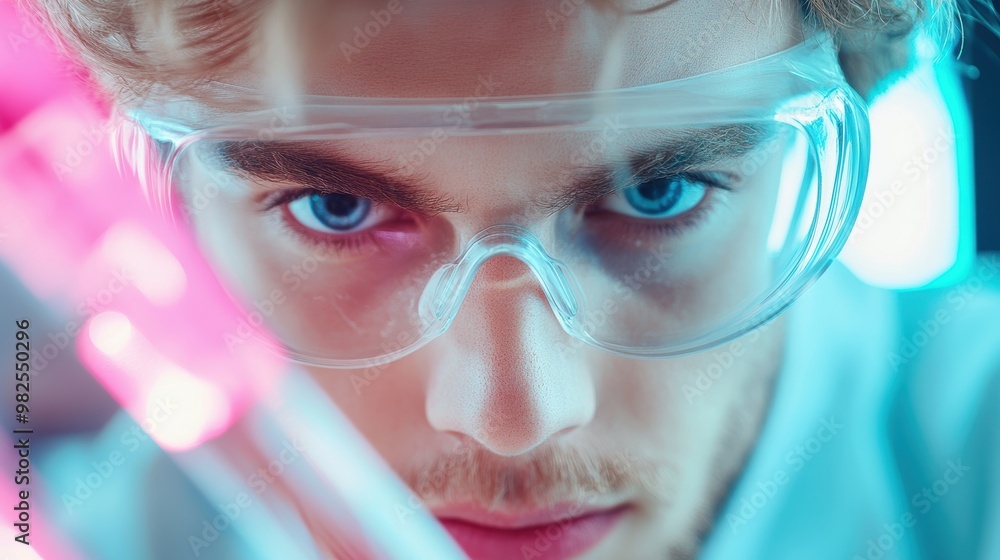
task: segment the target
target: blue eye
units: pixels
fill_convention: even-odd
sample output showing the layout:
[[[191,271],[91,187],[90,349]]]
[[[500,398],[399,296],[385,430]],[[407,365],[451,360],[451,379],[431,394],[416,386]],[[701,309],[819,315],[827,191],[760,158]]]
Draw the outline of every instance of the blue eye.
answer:
[[[310,209],[318,220],[325,226],[337,231],[348,231],[354,229],[364,222],[371,209],[371,204],[369,200],[350,195],[338,193],[334,194],[313,194],[309,197]]]
[[[304,226],[319,231],[330,233],[344,233],[353,232],[369,224],[373,211],[373,205],[370,200],[352,195],[337,193],[313,193],[301,197],[289,203],[288,208],[293,217]]]
[[[705,197],[708,189],[706,184],[683,175],[676,175],[649,181],[639,186],[627,189],[616,195],[608,203],[611,209],[633,217],[654,218],[669,218],[683,214],[698,206]]]

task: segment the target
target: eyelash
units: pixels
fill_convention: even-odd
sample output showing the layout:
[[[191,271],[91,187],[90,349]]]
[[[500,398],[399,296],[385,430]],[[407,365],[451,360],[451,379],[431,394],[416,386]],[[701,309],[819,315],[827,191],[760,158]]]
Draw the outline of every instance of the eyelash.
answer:
[[[289,213],[287,205],[303,197],[318,193],[325,195],[325,191],[306,187],[302,188],[283,190],[261,201],[261,213],[265,214],[279,210],[281,214],[279,218],[279,224],[282,229],[303,244],[325,251],[332,251],[336,257],[354,256],[361,254],[376,246],[378,241],[369,229],[352,234],[333,236],[311,230],[305,231]]]
[[[305,196],[324,192],[314,189],[305,187],[303,188],[282,190],[264,199],[261,203],[261,212],[268,212],[279,206],[285,205]]]
[[[629,237],[643,235],[678,235],[691,228],[695,227],[711,212],[718,202],[717,195],[712,192],[718,190],[732,192],[734,188],[723,183],[734,181],[728,173],[695,172],[691,171],[675,174],[705,185],[708,189],[706,196],[695,208],[682,215],[662,221],[630,219],[626,217],[618,217],[616,226],[621,234]],[[337,256],[356,255],[378,242],[369,229],[349,235],[328,236],[311,230],[307,231],[296,225],[296,220],[288,213],[287,205],[302,197],[326,191],[305,187],[303,188],[283,190],[261,201],[261,213],[268,213],[280,207],[282,214],[280,221],[282,228],[304,243],[327,250],[334,250]],[[668,178],[664,176],[649,180]],[[584,216],[588,213],[585,207]]]
[[[642,235],[661,235],[674,236],[679,235],[688,229],[696,227],[711,211],[714,204],[711,200],[714,196],[708,195],[705,200],[692,210],[680,216],[661,222],[650,220],[641,221],[627,218],[618,220],[622,223],[616,225],[625,236],[632,237]]]
[[[630,237],[641,235],[679,235],[686,230],[697,226],[719,203],[717,191],[734,192],[735,188],[725,183],[737,183],[737,178],[729,173],[721,172],[706,172],[688,171],[648,179],[640,184],[650,181],[672,177],[683,177],[692,181],[704,184],[707,188],[705,198],[693,209],[679,216],[659,221],[655,220],[643,220],[626,217],[617,217],[615,226],[624,235]],[[584,215],[588,214],[585,208]]]

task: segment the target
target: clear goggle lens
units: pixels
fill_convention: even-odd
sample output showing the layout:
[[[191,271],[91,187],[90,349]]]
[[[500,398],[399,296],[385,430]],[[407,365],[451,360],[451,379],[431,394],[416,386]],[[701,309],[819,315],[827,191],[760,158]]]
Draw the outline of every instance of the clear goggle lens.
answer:
[[[842,80],[830,42],[813,38],[798,47],[739,67],[666,83],[603,94],[484,100],[471,108],[430,100],[421,103],[323,98],[296,107],[287,123],[280,112],[254,112],[205,127],[152,118],[139,119],[143,138],[157,141],[156,166],[157,200],[181,209],[204,253],[254,323],[265,323],[287,355],[302,362],[333,367],[359,367],[393,360],[413,351],[445,332],[469,298],[525,289],[545,298],[566,333],[597,348],[633,357],[667,357],[700,350],[744,334],[777,315],[831,262],[845,241],[860,201],[867,170],[868,132],[864,105]]]
[[[544,293],[563,327],[572,335],[609,350],[638,355],[669,355],[701,344],[722,326],[753,323],[815,249],[817,231],[827,211],[820,189],[818,151],[802,128],[773,121],[492,136],[373,138],[318,141],[198,141],[188,146],[174,159],[173,176],[198,239],[211,263],[249,310],[266,323],[294,357],[330,365],[371,360],[402,353],[444,331],[453,318],[477,276],[486,288],[531,279]],[[407,176],[434,197],[406,196]],[[478,210],[487,208],[497,222],[484,228]]]

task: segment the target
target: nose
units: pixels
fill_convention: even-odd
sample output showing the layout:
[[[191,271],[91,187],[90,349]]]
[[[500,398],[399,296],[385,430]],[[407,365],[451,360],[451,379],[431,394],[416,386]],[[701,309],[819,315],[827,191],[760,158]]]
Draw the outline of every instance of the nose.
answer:
[[[436,430],[468,436],[497,455],[513,456],[525,453],[554,437],[585,425],[593,418],[596,405],[593,376],[584,359],[586,353],[561,328],[530,268],[518,259],[510,256],[497,256],[486,261],[480,269],[449,331],[434,342],[440,354],[429,380],[426,409],[429,422]]]

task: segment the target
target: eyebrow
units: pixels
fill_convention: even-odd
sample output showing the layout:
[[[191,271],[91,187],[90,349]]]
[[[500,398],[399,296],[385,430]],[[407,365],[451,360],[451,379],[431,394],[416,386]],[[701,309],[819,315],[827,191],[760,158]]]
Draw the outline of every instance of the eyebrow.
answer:
[[[224,164],[239,174],[270,182],[292,184],[330,194],[348,194],[380,203],[388,203],[430,216],[442,213],[462,211],[462,206],[453,199],[433,192],[410,179],[398,177],[398,172],[390,171],[384,163],[379,161],[359,162],[352,158],[328,149],[319,150],[315,146],[269,141],[227,141],[218,146],[216,153]]]
[[[238,174],[270,182],[299,185],[324,193],[348,194],[380,203],[387,203],[429,216],[445,213],[467,211],[463,204],[450,197],[436,193],[421,184],[420,178],[400,176],[400,170],[380,161],[363,162],[333,149],[320,149],[316,146],[273,141],[224,141],[217,147],[216,153],[223,163]],[[622,185],[636,185],[726,159],[739,157],[759,146],[768,133],[762,125],[733,124],[682,132],[655,147],[629,153],[618,161],[578,167],[552,182],[531,202],[544,211],[555,212],[567,207],[593,204],[622,189]]]

